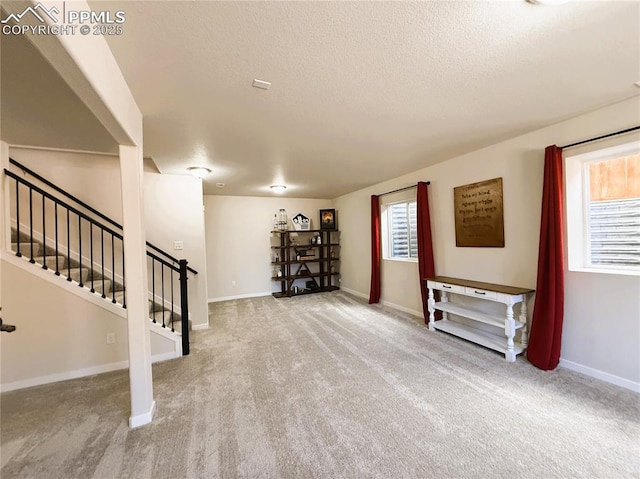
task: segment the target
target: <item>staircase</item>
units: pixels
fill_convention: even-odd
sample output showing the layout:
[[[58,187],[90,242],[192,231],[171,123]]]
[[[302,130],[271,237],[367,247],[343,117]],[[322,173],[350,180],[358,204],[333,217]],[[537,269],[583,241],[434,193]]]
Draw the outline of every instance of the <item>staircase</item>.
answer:
[[[19,257],[23,257],[36,266],[53,271],[56,275],[85,289],[89,293],[98,295],[108,301],[126,308],[124,285],[120,282],[110,279],[94,268],[79,265],[79,261],[60,253],[56,254],[55,248],[48,246],[44,246],[42,242],[36,239],[32,241],[28,234],[22,233],[18,236],[17,228],[11,228],[11,251]],[[149,317],[153,322],[170,329],[177,334],[181,334],[182,327],[180,314],[149,298]]]
[[[85,290],[87,295],[96,295],[109,302],[126,308],[126,283],[124,269],[124,252],[121,226],[89,205],[71,195],[31,170],[13,160],[9,160],[12,165],[22,170],[23,176],[5,169],[5,175],[11,179],[11,251],[35,267],[51,271],[63,281],[70,282]],[[187,276],[198,272],[187,266],[187,261],[177,259],[147,242],[147,251],[149,286],[149,319],[158,326],[180,337],[183,355],[189,355],[189,336]],[[35,181],[25,179],[28,174]]]

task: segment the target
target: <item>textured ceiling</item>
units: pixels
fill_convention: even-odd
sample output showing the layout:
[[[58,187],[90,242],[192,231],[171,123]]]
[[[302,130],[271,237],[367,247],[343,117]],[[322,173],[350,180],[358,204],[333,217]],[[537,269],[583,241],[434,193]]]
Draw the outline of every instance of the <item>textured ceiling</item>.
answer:
[[[94,9],[127,12],[123,35],[106,38],[144,116],[145,156],[151,156],[162,172],[183,174],[187,166],[203,164],[214,170],[204,185],[207,194],[269,195],[268,186],[277,182],[289,185],[286,196],[331,198],[638,94],[634,82],[640,80],[640,5],[639,1],[575,2],[558,7],[545,7],[515,0],[511,1],[342,2],[205,2],[201,1],[89,2]],[[253,78],[271,81],[273,86],[268,91],[251,88]],[[224,189],[215,188],[215,182],[227,183]]]

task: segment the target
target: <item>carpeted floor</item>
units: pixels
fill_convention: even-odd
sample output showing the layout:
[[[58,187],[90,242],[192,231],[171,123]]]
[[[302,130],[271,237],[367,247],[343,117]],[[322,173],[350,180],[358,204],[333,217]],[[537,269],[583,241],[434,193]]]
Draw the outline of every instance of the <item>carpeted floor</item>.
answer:
[[[125,370],[1,395],[1,478],[462,478],[568,478],[636,478],[640,476],[640,395],[561,369],[550,373],[535,369],[520,356],[516,363],[507,363],[496,353],[439,332],[429,332],[419,322],[403,314],[368,305],[348,295],[337,292],[277,300],[267,297],[211,304],[211,330],[194,332],[191,356],[154,366],[154,387],[158,409],[153,424],[136,430],[128,430],[128,375]]]

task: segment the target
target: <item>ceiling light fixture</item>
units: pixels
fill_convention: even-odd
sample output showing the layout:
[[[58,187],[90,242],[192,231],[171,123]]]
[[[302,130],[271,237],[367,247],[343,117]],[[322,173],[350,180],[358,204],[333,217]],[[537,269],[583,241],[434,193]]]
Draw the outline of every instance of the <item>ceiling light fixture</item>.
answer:
[[[218,182],[220,183],[216,183],[215,185],[217,188],[221,188],[225,187],[225,183],[224,183]]]
[[[572,0],[526,0],[528,3],[541,5],[548,6],[555,6],[564,4],[569,2]]]
[[[209,175],[210,174],[212,170],[206,167],[198,166],[191,166],[193,167],[188,167],[187,169],[193,176],[197,178],[202,179]]]
[[[286,186],[282,185],[271,185],[270,187],[273,192],[279,194],[283,193],[286,189]]]

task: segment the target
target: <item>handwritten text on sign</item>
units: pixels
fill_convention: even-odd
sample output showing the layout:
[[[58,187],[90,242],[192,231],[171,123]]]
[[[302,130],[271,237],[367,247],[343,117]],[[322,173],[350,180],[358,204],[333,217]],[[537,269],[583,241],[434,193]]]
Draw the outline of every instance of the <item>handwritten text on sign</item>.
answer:
[[[463,247],[505,247],[504,237],[503,206],[502,178],[493,179],[454,188],[455,227],[456,233],[456,246]]]

